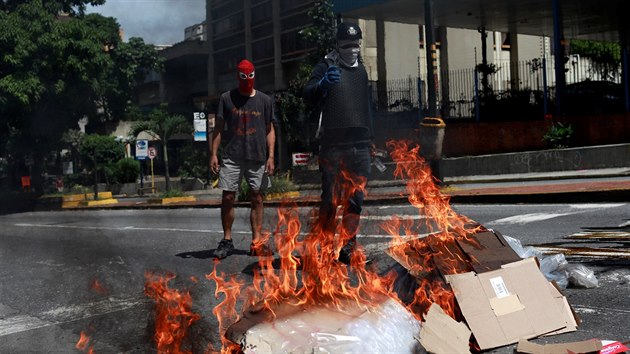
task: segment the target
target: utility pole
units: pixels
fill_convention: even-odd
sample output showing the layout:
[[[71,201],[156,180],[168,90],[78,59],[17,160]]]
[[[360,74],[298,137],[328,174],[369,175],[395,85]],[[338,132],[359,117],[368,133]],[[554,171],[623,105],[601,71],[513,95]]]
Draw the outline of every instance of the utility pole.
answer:
[[[437,63],[437,54],[436,45],[434,37],[433,9],[432,4],[432,0],[425,0],[424,4],[425,6],[425,46],[427,54],[426,58],[427,64],[427,81],[428,113],[429,117],[438,117],[437,104],[437,94],[439,86]]]

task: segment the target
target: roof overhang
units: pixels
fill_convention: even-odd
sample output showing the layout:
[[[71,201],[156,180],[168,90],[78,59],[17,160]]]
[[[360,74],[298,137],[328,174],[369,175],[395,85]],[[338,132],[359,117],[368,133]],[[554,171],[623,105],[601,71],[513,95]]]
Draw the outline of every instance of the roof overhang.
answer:
[[[488,30],[533,35],[553,35],[553,0],[433,0],[434,26],[474,29],[484,27]],[[630,25],[626,19],[627,13],[623,11],[623,6],[628,0],[559,0],[565,39],[576,38],[598,40],[619,41],[621,34],[627,32]],[[334,0],[334,12],[346,17],[369,19],[381,19],[387,21],[415,24],[425,24],[424,1],[420,0]]]

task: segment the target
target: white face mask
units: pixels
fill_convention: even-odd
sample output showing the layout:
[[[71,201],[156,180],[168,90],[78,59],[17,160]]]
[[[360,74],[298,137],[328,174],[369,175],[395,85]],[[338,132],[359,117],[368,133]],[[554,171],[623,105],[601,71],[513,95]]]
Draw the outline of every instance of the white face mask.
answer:
[[[344,40],[339,42],[337,48],[339,55],[339,57],[342,63],[347,66],[353,66],[357,62],[360,51],[360,45],[361,45],[360,41],[354,40]]]

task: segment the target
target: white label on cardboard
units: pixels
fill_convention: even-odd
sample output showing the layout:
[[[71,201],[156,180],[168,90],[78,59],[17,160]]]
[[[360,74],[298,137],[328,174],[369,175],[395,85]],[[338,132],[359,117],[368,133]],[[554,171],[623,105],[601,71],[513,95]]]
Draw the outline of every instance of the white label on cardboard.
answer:
[[[493,288],[497,298],[501,298],[509,296],[510,294],[501,276],[493,278],[489,279]]]

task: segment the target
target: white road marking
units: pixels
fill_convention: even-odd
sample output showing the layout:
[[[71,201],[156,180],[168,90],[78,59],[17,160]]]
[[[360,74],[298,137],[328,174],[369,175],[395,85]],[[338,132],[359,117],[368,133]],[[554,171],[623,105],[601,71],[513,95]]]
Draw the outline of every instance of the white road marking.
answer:
[[[546,220],[554,218],[572,214],[570,213],[532,213],[530,214],[526,214],[513,216],[505,218],[495,220],[488,223],[489,224],[523,224],[540,221]]]
[[[610,313],[613,312],[615,313],[630,314],[630,310],[625,309],[613,308],[594,307],[580,306],[573,306],[573,307],[577,312],[588,313],[597,313],[606,312]]]
[[[423,215],[415,214],[417,215],[399,215],[393,214],[395,215],[361,215],[360,218],[362,220],[386,221],[390,221],[396,218],[396,219],[407,220],[422,220],[427,219],[427,216]]]
[[[533,222],[548,220],[554,218],[569,215],[571,215],[588,212],[592,210],[614,208],[626,205],[622,203],[618,203],[616,204],[573,204],[569,205],[571,211],[558,213],[532,213],[512,216],[488,222],[487,224],[525,224]]]
[[[602,209],[620,207],[626,205],[623,203],[617,203],[613,204],[571,204],[568,206],[574,209]]]
[[[100,226],[78,225],[45,224],[27,223],[18,223],[14,226],[25,227],[36,227],[62,229],[89,230],[101,230],[124,231],[136,231],[171,232],[184,233],[188,232],[193,233],[202,233],[206,234],[215,233],[223,233],[223,229],[192,229],[165,227],[149,227],[127,226]],[[374,221],[390,221],[396,218],[403,220],[419,220],[426,219],[426,216],[417,214],[407,215],[361,215],[361,220]],[[393,237],[388,234],[365,234],[358,237]],[[236,234],[248,235],[252,232],[248,230],[239,231],[234,229],[231,233]],[[307,235],[307,232],[300,232],[300,235]],[[425,237],[427,234],[423,234],[419,237]]]
[[[24,223],[19,223],[14,226],[27,227],[59,228],[74,229],[97,230],[104,230],[127,231],[159,231],[182,232],[189,232],[210,233],[215,231],[204,229],[205,230],[193,229],[167,228],[154,228],[142,227],[130,226],[118,227],[96,226],[63,225],[40,224]]]
[[[42,313],[35,316],[27,315],[18,315],[0,318],[0,337],[12,334],[50,326],[57,325],[120,311],[124,311],[129,309],[146,303],[149,299],[127,298],[119,299],[111,298],[106,300],[78,305],[62,306]]]

